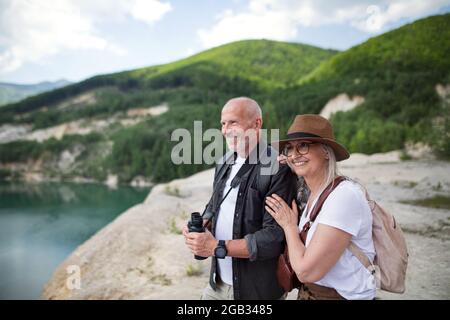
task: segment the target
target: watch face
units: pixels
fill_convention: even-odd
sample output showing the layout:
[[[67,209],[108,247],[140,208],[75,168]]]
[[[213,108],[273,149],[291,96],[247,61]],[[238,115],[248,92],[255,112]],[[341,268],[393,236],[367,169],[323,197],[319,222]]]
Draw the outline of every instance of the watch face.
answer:
[[[218,258],[225,258],[226,254],[226,249],[222,247],[217,247],[215,250],[215,256]]]

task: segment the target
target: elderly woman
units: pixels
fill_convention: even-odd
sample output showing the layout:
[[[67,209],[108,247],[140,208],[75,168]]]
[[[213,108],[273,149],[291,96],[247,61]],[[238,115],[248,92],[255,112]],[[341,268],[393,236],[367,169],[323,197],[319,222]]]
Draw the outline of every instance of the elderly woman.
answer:
[[[299,221],[298,209],[294,200],[290,206],[275,194],[266,198],[266,208],[283,229],[285,233],[291,265],[301,283],[299,290],[298,299],[374,299],[376,290],[370,273],[348,249],[351,242],[361,249],[372,262],[375,255],[375,251],[372,238],[372,214],[364,193],[358,184],[347,179],[338,184],[337,162],[349,158],[349,153],[343,146],[335,141],[333,131],[330,122],[319,115],[297,115],[288,132],[287,139],[279,141],[279,147],[282,155],[296,175],[303,177],[310,191],[307,203]],[[337,185],[324,202],[314,221],[309,220],[320,195],[328,188],[333,188],[333,183]],[[303,242],[298,232],[302,230],[307,233]]]

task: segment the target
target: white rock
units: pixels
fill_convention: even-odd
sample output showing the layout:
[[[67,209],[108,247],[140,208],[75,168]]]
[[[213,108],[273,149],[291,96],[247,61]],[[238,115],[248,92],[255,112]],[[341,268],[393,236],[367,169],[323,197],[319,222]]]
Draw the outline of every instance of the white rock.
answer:
[[[22,139],[29,133],[31,129],[31,125],[14,125],[6,124],[0,126],[0,143],[7,143],[21,139]]]
[[[332,114],[341,111],[345,112],[353,109],[365,101],[364,97],[360,96],[355,96],[351,98],[345,93],[342,93],[330,100],[329,100],[320,113],[320,115],[328,119],[330,118]]]
[[[445,85],[439,84],[438,83],[435,87],[435,89],[438,94],[441,98],[445,100],[450,98],[450,84]]]
[[[107,178],[105,182],[105,183],[109,188],[113,188],[113,189],[117,188],[118,184],[118,175],[110,174],[108,174]]]
[[[147,178],[143,176],[135,176],[130,183],[131,186],[136,187],[149,187],[153,185],[153,184],[150,179]]]

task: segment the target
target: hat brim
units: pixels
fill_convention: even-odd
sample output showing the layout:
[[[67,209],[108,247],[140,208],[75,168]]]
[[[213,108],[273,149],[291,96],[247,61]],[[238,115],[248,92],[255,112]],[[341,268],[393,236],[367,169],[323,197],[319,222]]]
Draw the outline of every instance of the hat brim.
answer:
[[[293,141],[306,141],[319,142],[327,145],[331,147],[335,153],[336,161],[340,161],[348,159],[350,155],[346,148],[337,142],[333,140],[325,138],[317,137],[305,137],[303,138],[287,139],[276,141],[272,144],[274,148],[278,150],[279,154],[282,151],[287,143]]]

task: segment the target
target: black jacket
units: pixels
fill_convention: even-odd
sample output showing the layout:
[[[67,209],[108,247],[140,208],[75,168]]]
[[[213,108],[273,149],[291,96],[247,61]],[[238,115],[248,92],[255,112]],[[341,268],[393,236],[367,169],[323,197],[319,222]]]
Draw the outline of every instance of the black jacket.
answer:
[[[268,167],[258,157],[258,161],[242,178],[239,185],[238,196],[234,213],[233,234],[233,239],[245,239],[250,256],[248,259],[232,258],[234,299],[279,299],[285,292],[279,287],[276,276],[277,259],[284,249],[285,237],[282,229],[265,209],[265,197],[274,193],[280,196],[290,205],[296,193],[297,178],[287,165],[279,165],[278,170],[271,175],[263,178],[260,170]],[[214,182],[214,192],[202,217],[212,219],[212,233],[215,234],[215,226],[216,220],[215,212],[219,212],[218,205],[223,196],[225,184],[231,164],[216,165],[216,172]],[[217,265],[216,258],[212,257],[212,262],[210,276],[210,283],[213,289],[216,289],[216,271]],[[276,161],[276,155],[273,148],[271,153],[272,160]],[[267,150],[265,144],[260,144],[257,149]]]

